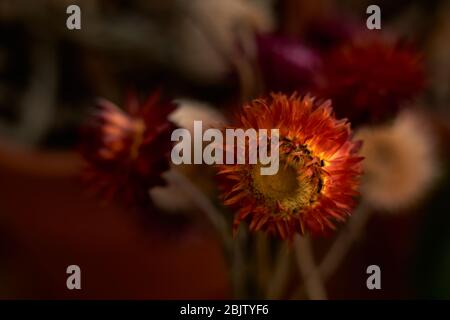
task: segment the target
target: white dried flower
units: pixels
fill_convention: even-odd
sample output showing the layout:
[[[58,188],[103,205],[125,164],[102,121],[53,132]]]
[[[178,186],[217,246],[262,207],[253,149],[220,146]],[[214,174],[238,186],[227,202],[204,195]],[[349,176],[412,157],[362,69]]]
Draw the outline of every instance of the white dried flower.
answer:
[[[375,127],[359,129],[356,134],[356,138],[363,140],[361,155],[365,157],[363,164],[365,173],[362,188],[362,193],[366,200],[375,208],[390,211],[400,210],[415,204],[422,199],[434,182],[438,174],[438,167],[434,140],[425,120],[421,119],[418,113],[411,111],[402,111],[392,124]]]
[[[178,106],[176,110],[169,115],[169,119],[173,122],[179,127],[187,129],[193,132],[194,121],[202,121],[202,125],[205,129],[213,127],[221,127],[226,124],[226,120],[224,116],[219,111],[215,109],[211,106],[209,104],[193,100],[187,99],[179,99],[174,101]]]
[[[193,100],[185,99],[180,99],[175,101],[178,105],[177,109],[169,115],[169,119],[179,127],[187,129],[193,132],[194,121],[201,121],[204,129],[211,127],[222,127],[226,122],[225,117],[217,110],[208,104]],[[194,204],[186,193],[170,179],[170,174],[162,174],[168,184],[164,186],[153,187],[149,192],[150,196],[155,204],[158,208],[167,212],[177,212],[177,213],[194,211],[196,209]],[[188,178],[198,187],[209,196],[214,189],[211,184],[212,180],[213,172],[202,165],[184,165],[171,168],[170,171],[177,170]]]

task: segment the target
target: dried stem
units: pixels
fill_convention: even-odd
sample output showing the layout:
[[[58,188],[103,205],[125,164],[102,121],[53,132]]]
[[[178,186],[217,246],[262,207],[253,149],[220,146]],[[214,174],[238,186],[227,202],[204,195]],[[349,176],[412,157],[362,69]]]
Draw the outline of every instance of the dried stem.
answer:
[[[324,280],[328,279],[335,271],[342,262],[349,251],[354,241],[358,239],[369,219],[371,210],[370,212],[368,205],[363,201],[354,213],[348,224],[347,228],[342,231],[338,236],[328,251],[320,265],[320,272]]]
[[[244,247],[247,242],[247,232],[242,227],[237,234],[234,240],[233,245],[233,256],[231,268],[232,280],[233,281],[234,297],[238,299],[245,299],[248,295],[248,271],[247,267],[246,258],[243,253]]]
[[[289,277],[290,267],[290,251],[288,245],[282,244],[277,253],[275,261],[276,264],[273,271],[273,275],[269,282],[267,288],[266,297],[269,299],[279,299],[283,297],[283,293],[285,289]]]
[[[359,238],[367,223],[370,217],[371,210],[369,205],[364,200],[353,214],[346,227],[338,236],[328,251],[318,268],[321,278],[325,281],[334,273],[348,253],[354,241]],[[301,285],[295,292],[292,297],[296,297],[300,296],[305,288]]]
[[[187,178],[182,174],[176,170],[170,170],[164,174],[164,175],[167,180],[172,182],[182,189],[203,212],[207,218],[216,229],[220,237],[228,259],[230,260],[231,266],[231,274],[235,297],[242,298],[246,296],[246,281],[245,258],[242,251],[246,241],[246,234],[241,230],[234,241],[233,241],[229,226],[226,220],[223,216],[212,203],[208,197]]]
[[[305,287],[309,298],[315,300],[323,300],[327,299],[326,290],[322,281],[320,273],[315,263],[309,238],[306,237],[296,236],[294,240],[295,254],[298,266],[300,273],[303,278],[305,283]]]
[[[225,248],[227,252],[231,252],[233,244],[232,237],[229,231],[229,227],[224,217],[204,194],[204,193],[187,178],[177,170],[169,170],[163,176],[168,180],[179,186],[181,190],[187,194],[202,211],[207,219],[208,219],[218,232]]]
[[[268,280],[270,276],[270,267],[269,244],[269,240],[265,234],[261,233],[257,233],[255,236],[255,256],[256,254],[255,260],[256,278],[258,289],[262,293],[266,292],[267,284]]]

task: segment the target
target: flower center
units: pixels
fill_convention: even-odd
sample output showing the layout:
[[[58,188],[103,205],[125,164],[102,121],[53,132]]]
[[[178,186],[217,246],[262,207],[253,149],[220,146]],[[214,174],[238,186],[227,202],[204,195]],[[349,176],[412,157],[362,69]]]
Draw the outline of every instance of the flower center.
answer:
[[[282,210],[273,210],[274,214],[278,213],[288,216],[299,212],[304,208],[313,204],[318,198],[322,189],[323,180],[320,174],[320,161],[311,164],[312,158],[309,151],[303,154],[303,148],[300,153],[298,149],[293,152],[296,157],[292,157],[291,151],[281,157],[279,171],[274,175],[260,175],[260,165],[254,165],[251,174],[251,183],[256,196],[265,202],[265,204],[273,208],[281,207]]]
[[[139,149],[143,141],[143,138],[145,130],[145,126],[144,122],[140,119],[133,119],[132,122],[133,133],[132,142],[130,149],[130,158],[132,159],[136,159],[138,155],[139,151]]]
[[[290,166],[286,166],[282,163],[280,163],[281,166],[278,171],[275,175],[260,175],[260,165],[255,166],[252,173],[253,177],[253,185],[255,189],[267,198],[280,201],[286,198],[294,196],[299,186],[297,179],[297,174],[294,168]]]

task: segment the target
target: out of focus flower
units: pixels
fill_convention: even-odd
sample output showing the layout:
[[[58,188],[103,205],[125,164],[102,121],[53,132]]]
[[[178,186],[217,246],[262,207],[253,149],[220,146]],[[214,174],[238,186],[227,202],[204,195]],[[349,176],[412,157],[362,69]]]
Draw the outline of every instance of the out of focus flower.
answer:
[[[178,23],[174,24],[171,34],[176,45],[173,46],[173,62],[177,68],[190,78],[204,83],[219,82],[233,70],[232,59],[243,51],[246,55],[256,54],[255,33],[271,31],[273,23],[268,10],[249,1],[243,0],[191,0],[179,2],[183,14],[179,18]]]
[[[317,91],[319,95],[331,98],[337,115],[341,117],[347,117],[354,123],[379,121],[394,116],[400,107],[406,102],[419,94],[424,85],[424,72],[419,55],[410,47],[397,43],[393,44],[376,38],[371,37],[367,39],[361,39],[337,49],[324,59],[323,78]]]
[[[356,136],[364,141],[361,153],[365,157],[364,166],[365,175],[362,190],[363,195],[368,202],[376,208],[387,210],[402,209],[414,204],[424,196],[437,177],[438,169],[436,158],[435,147],[431,133],[427,128],[427,124],[414,111],[402,111],[392,124],[375,127],[362,128],[357,132]]]
[[[223,177],[224,203],[238,209],[234,223],[235,230],[243,219],[250,219],[250,229],[254,231],[263,230],[276,235],[283,239],[292,239],[296,233],[322,234],[335,228],[335,222],[344,221],[354,208],[361,171],[361,158],[356,153],[361,144],[350,140],[350,125],[344,120],[338,120],[334,117],[330,102],[316,103],[312,97],[300,97],[295,94],[289,97],[281,94],[273,94],[271,98],[255,100],[249,105],[245,106],[239,118],[238,128],[271,129],[279,128],[279,171],[274,175],[261,175],[260,171],[261,165],[222,165],[219,174]]]
[[[331,16],[317,18],[311,21],[306,25],[302,37],[303,41],[311,47],[324,52],[334,49],[341,46],[346,43],[349,43],[356,35],[361,27],[349,18],[345,16]]]
[[[84,175],[95,192],[99,193],[108,200],[118,197],[129,204],[135,202],[145,205],[149,200],[148,191],[150,187],[163,183],[160,174],[168,168],[168,154],[170,150],[170,137],[172,126],[167,119],[168,114],[174,109],[171,103],[160,103],[159,94],[151,95],[144,104],[140,105],[135,95],[130,94],[124,111],[111,102],[103,99],[98,101],[97,110],[84,129],[83,139],[81,148],[82,154],[89,164]]]
[[[172,112],[169,116],[170,120],[179,127],[187,129],[193,132],[194,121],[202,121],[202,125],[204,129],[215,127],[220,127],[224,125],[227,121],[222,113],[210,105],[206,103],[201,102],[189,99],[179,99],[174,102],[177,104],[177,109]]]
[[[427,62],[429,67],[430,81],[430,97],[436,106],[441,108],[441,111],[448,112],[448,103],[450,100],[450,65],[449,61],[450,53],[450,31],[450,2],[443,2],[439,10],[435,22],[434,20],[435,25],[440,27],[433,28],[433,32],[428,37],[429,41],[427,56]]]
[[[313,86],[316,75],[321,64],[321,60],[318,54],[309,48],[296,41],[276,36],[262,35],[258,37],[258,59],[265,85],[266,91],[282,91],[286,93],[291,93],[295,91],[306,91]]]
[[[193,132],[194,121],[201,121],[204,129],[216,127],[221,127],[227,123],[225,117],[216,109],[205,103],[188,99],[179,99],[175,101],[177,108],[169,115],[169,119],[178,127],[187,129]],[[167,179],[167,184],[163,186],[156,186],[150,190],[150,195],[154,203],[158,208],[167,212],[174,212],[179,213],[193,210],[195,206],[191,199],[178,185]],[[172,168],[169,170],[178,170],[207,195],[210,197],[216,188],[213,184],[214,180],[214,173],[209,166],[203,165],[181,165]]]

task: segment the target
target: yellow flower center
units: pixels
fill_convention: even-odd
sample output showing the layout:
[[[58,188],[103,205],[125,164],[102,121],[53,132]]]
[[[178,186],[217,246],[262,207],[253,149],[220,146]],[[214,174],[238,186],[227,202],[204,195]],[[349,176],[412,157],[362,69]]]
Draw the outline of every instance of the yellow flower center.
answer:
[[[296,171],[293,167],[289,166],[281,166],[278,172],[274,175],[260,175],[260,164],[254,167],[252,174],[253,174],[253,184],[256,189],[263,195],[267,198],[275,200],[282,200],[294,196],[299,186],[297,179],[297,175]]]
[[[319,175],[310,170],[306,170],[305,165],[310,160],[308,156],[304,156],[291,161],[287,158],[281,159],[279,171],[274,175],[260,175],[260,165],[255,165],[251,172],[251,178],[253,189],[257,197],[261,199],[268,205],[274,209],[273,214],[291,215],[300,211],[304,208],[311,205],[317,200],[322,188],[322,179]],[[283,210],[274,210],[279,207]],[[315,165],[320,167],[320,164]]]
[[[142,145],[145,129],[145,125],[143,120],[139,119],[134,119],[132,122],[133,132],[132,130],[133,134],[132,144],[130,148],[130,158],[132,159],[136,159],[138,155],[140,146]]]

